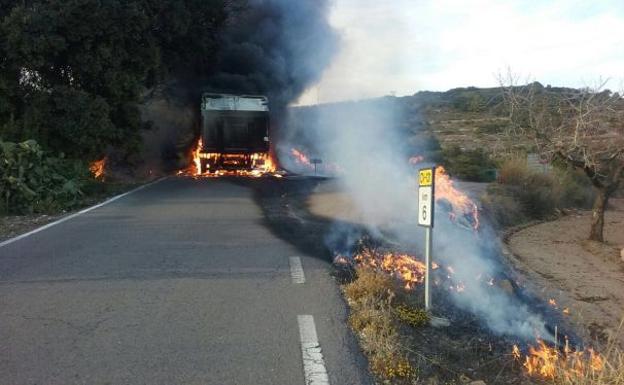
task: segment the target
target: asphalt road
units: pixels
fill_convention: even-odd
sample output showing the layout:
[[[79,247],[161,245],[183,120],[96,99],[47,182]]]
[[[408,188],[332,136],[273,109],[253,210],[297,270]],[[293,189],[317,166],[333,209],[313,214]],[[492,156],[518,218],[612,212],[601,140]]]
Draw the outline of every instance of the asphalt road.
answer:
[[[27,384],[237,384],[305,384],[298,315],[313,315],[329,381],[333,385],[371,383],[362,357],[345,324],[346,309],[326,262],[304,255],[288,242],[276,237],[264,226],[262,211],[255,202],[250,188],[225,180],[193,180],[189,178],[169,178],[104,206],[0,248],[0,384],[14,385]],[[292,256],[300,256],[306,280],[304,284],[293,284],[289,262]]]

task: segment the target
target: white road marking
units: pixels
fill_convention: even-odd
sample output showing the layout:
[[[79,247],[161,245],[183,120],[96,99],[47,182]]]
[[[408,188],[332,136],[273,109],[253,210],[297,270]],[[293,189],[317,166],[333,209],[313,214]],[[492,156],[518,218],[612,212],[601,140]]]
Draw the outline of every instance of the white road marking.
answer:
[[[305,283],[305,276],[302,265],[300,257],[290,257],[289,259],[292,282],[295,284],[301,284]]]
[[[305,385],[329,385],[329,381],[322,353],[318,339],[314,319],[312,315],[297,315],[300,335],[304,373]]]
[[[161,181],[168,177],[164,177],[149,183],[145,184],[134,189],[113,197],[105,201],[98,204],[81,210],[73,214],[64,217],[56,221],[52,222],[28,232],[7,240],[0,242],[0,248],[25,238],[42,231],[86,213],[106,205],[126,196],[136,192]]]

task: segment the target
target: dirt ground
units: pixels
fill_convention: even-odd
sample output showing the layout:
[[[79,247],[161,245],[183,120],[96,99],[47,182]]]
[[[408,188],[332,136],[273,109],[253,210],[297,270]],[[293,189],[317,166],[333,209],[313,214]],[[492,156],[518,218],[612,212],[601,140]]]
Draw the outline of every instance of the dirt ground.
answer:
[[[617,333],[624,316],[624,263],[621,259],[620,251],[624,246],[624,199],[614,199],[605,219],[605,232],[606,244],[600,244],[586,240],[589,233],[591,212],[587,211],[576,212],[551,222],[543,223],[526,228],[510,236],[508,242],[516,267],[523,271],[540,290],[544,298],[554,299],[559,309],[568,308],[573,322],[589,332],[591,336],[602,342],[614,335],[624,347],[624,329]]]
[[[37,214],[14,216],[0,216],[0,242],[14,237],[44,225],[58,219],[67,214],[63,213],[64,214],[50,215]]]

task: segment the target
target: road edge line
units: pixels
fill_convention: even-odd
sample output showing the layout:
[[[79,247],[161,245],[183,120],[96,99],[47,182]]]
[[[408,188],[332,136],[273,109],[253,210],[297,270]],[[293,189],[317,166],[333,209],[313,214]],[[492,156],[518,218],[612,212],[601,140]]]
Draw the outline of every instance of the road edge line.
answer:
[[[308,385],[330,385],[329,380],[320,344],[319,345],[314,319],[312,315],[298,315],[297,318],[299,329],[301,345],[305,384]]]
[[[42,231],[91,211],[109,204],[119,199],[167,179],[169,177],[163,177],[126,192],[110,198],[98,204],[83,209],[75,213],[68,215],[57,220],[32,230],[4,241],[0,242],[0,248],[8,245]]]

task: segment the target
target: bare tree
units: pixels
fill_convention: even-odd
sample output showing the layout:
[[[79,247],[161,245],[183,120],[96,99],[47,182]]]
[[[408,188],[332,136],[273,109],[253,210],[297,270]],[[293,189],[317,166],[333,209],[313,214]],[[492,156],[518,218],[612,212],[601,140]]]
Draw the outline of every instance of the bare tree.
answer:
[[[520,86],[516,85],[518,78],[508,74],[507,78],[500,78],[511,123],[509,134],[532,139],[541,153],[551,159],[559,159],[576,168],[583,170],[596,191],[596,196],[593,207],[591,229],[588,239],[603,242],[604,214],[609,198],[617,189],[624,177],[624,100],[621,96],[606,89],[606,82],[601,82],[597,87],[578,89],[545,87],[536,82]]]

